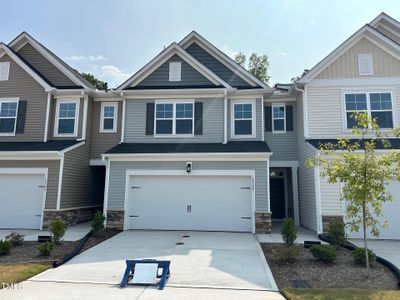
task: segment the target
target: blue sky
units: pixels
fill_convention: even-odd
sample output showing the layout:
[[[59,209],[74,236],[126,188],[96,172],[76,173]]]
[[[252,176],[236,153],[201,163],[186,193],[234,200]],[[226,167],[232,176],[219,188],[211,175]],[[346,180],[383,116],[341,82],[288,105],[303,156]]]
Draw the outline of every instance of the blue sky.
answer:
[[[400,4],[398,0],[345,0],[326,1],[318,0],[257,1],[223,0],[182,0],[108,1],[73,0],[57,1],[51,0],[23,1],[13,0],[3,5],[2,24],[0,31],[0,40],[7,43],[22,31],[26,31],[45,45],[72,66],[80,71],[92,73],[100,79],[107,81],[110,87],[117,86],[151,59],[172,42],[180,40],[191,31],[195,30],[230,56],[242,51],[249,56],[252,52],[267,54],[270,60],[271,85],[277,82],[288,82],[293,77],[302,73],[303,69],[312,67],[353,33],[383,11],[400,21]]]

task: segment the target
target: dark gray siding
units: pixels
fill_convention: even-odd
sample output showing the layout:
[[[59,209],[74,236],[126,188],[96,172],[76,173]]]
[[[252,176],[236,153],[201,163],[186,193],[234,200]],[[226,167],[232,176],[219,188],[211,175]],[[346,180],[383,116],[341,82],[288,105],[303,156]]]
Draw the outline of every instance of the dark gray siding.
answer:
[[[223,131],[224,109],[223,98],[204,98],[200,99],[196,99],[195,101],[203,102],[203,135],[196,135],[191,138],[156,138],[153,136],[146,136],[146,106],[148,102],[154,102],[154,100],[127,100],[126,105],[125,136],[125,142],[129,143],[152,142],[160,143],[189,142],[223,142]]]
[[[173,87],[196,86],[202,86],[209,87],[215,85],[211,82],[196,70],[179,56],[175,54],[169,59],[138,84],[137,83],[136,87]],[[169,81],[169,62],[181,62],[181,81]]]
[[[205,66],[212,71],[222,79],[229,84],[234,87],[246,87],[251,88],[252,86],[247,82],[233,72],[233,70],[229,68],[216,59],[200,46],[196,43],[192,43],[189,47],[185,49],[188,52]]]
[[[186,162],[183,161],[179,162],[111,162],[108,201],[108,207],[115,209],[124,209],[126,171],[128,169],[155,170],[180,170],[184,169]],[[256,210],[261,211],[268,211],[267,198],[267,162],[214,162],[216,161],[210,162],[197,161],[193,163],[196,165],[196,170],[255,170],[255,190]]]
[[[33,47],[28,43],[18,51],[19,56],[20,55],[27,61],[37,70],[49,81],[54,85],[58,87],[65,86],[78,86],[72,81],[50,62],[41,54]]]
[[[0,81],[0,98],[12,98],[17,97],[21,100],[27,101],[27,107],[24,133],[18,133],[14,136],[0,136],[0,141],[43,141],[44,137],[45,120],[47,100],[47,95],[43,87],[8,56],[6,55],[0,58],[0,62],[10,62],[9,80],[5,81]]]

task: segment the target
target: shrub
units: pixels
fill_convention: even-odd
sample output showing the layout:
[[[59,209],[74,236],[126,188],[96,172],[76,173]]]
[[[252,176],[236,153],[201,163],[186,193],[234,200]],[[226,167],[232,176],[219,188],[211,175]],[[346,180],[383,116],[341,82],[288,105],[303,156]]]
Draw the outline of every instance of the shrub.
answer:
[[[38,248],[39,254],[39,255],[44,256],[49,256],[54,249],[55,247],[54,243],[49,241],[38,245],[37,250]]]
[[[65,223],[62,221],[60,220],[56,220],[50,223],[50,230],[52,237],[52,241],[57,244],[60,244],[65,234]]]
[[[284,241],[288,246],[293,245],[297,237],[297,230],[294,222],[293,219],[289,218],[287,219],[285,219],[282,225],[281,232],[282,237]]]
[[[365,248],[357,248],[353,251],[352,255],[355,262],[358,265],[366,266],[366,259],[365,252]],[[368,249],[369,263],[372,264],[374,263],[376,259],[376,255],[375,254],[372,250]]]
[[[97,211],[91,223],[92,231],[93,234],[96,235],[104,230],[105,226],[104,228],[105,217],[101,211]]]
[[[346,242],[345,225],[342,221],[336,220],[332,220],[331,222],[330,220],[327,230],[327,232],[333,244],[338,247],[342,246]]]
[[[6,240],[11,242],[13,247],[22,245],[23,241],[24,241],[24,237],[25,235],[15,232],[13,232],[11,233],[5,237],[5,241]]]
[[[336,248],[330,245],[313,245],[310,250],[313,256],[314,257],[321,261],[325,262],[330,263],[334,262],[337,256]]]
[[[0,256],[4,255],[8,255],[9,254],[12,247],[12,242],[7,240],[0,240]]]
[[[279,263],[291,263],[296,262],[297,259],[299,254],[299,249],[295,246],[284,246],[280,248],[278,253],[277,254],[277,259]]]

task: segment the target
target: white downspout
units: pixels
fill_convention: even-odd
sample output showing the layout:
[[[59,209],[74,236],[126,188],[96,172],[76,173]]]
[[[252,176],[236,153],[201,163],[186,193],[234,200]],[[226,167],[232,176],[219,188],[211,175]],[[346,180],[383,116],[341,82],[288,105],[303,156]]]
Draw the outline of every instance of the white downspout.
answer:
[[[295,90],[296,90],[302,93],[303,97],[303,119],[303,126],[304,136],[307,140],[309,138],[308,125],[308,112],[307,93],[307,87],[305,84],[304,89],[305,90],[298,88],[295,84],[294,86]]]
[[[104,162],[105,160],[106,168],[105,181],[104,198],[103,209],[103,213],[105,217],[105,226],[107,222],[108,200],[109,183],[110,171],[110,162],[108,158],[103,157]]]
[[[261,115],[262,121],[261,119],[262,125],[262,141],[265,141],[265,128],[264,111],[265,107],[264,106],[264,95],[262,95],[262,97],[261,101],[262,105],[261,104],[262,108]]]
[[[60,163],[59,172],[58,187],[57,198],[56,209],[59,210],[60,210],[61,197],[62,189],[63,176],[64,162],[64,152],[60,153]]]
[[[224,137],[223,144],[227,144],[228,136],[227,130],[228,126],[228,115],[227,117],[228,111],[228,105],[227,92],[225,89],[224,94]]]
[[[127,99],[123,98],[122,106],[122,110],[121,127],[121,136],[120,143],[124,143],[125,126],[126,110],[126,100]],[[121,95],[122,96],[123,96],[122,92]]]
[[[44,138],[44,142],[47,142],[48,138],[48,132],[50,112],[51,98],[51,92],[48,92],[47,95],[47,99],[46,116],[45,125]]]
[[[82,136],[80,140],[86,140],[87,123],[88,113],[88,94],[85,94],[84,97],[84,105],[83,112],[84,110],[82,125]]]

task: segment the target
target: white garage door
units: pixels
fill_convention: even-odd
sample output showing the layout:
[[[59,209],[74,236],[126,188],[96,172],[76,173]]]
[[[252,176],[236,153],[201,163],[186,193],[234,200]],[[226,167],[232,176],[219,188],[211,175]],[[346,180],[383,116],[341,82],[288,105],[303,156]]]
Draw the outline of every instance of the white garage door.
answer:
[[[40,229],[42,210],[44,195],[45,176],[37,174],[0,174],[0,224],[0,228],[12,228],[35,229]]]
[[[130,177],[126,221],[129,229],[185,230],[228,231],[236,231],[247,232],[252,231],[253,218],[252,197],[251,177],[229,176],[191,176],[134,176]]]
[[[394,197],[394,201],[385,203],[383,206],[383,217],[379,218],[380,222],[383,223],[386,219],[389,224],[388,228],[383,228],[379,227],[380,231],[379,239],[396,239],[400,240],[400,182],[395,182],[388,185],[388,189]],[[351,232],[348,230],[347,234],[352,238],[363,238],[362,229],[358,232]],[[375,239],[377,238],[368,232],[368,238]]]

